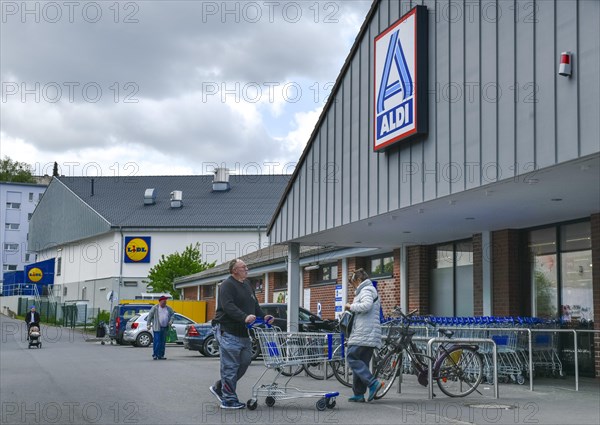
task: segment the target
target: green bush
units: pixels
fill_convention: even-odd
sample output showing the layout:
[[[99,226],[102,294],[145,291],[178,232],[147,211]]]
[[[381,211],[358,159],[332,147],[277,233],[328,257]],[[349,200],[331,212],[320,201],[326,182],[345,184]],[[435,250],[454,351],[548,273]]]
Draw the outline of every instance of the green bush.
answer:
[[[95,329],[96,327],[97,329],[98,324],[102,321],[107,324],[109,323],[110,317],[110,312],[102,310],[98,313],[98,314],[93,323]]]

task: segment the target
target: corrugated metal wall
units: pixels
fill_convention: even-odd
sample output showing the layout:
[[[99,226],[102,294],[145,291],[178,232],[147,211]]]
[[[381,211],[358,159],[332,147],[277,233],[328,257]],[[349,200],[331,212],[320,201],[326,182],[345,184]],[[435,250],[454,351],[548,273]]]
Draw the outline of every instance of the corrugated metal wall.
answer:
[[[381,0],[336,92],[304,161],[275,221],[270,235],[272,242],[281,242],[519,175],[600,151],[600,0],[463,0],[459,1],[441,0],[403,1]],[[383,153],[373,153],[373,38],[416,5],[427,5],[429,14],[429,133],[425,139],[402,144]],[[561,51],[573,51],[573,77],[567,78],[557,75]]]
[[[103,233],[110,231],[110,225],[80,199],[78,198],[57,179],[53,179],[37,207],[30,222],[29,239],[29,250],[39,251],[53,246]]]

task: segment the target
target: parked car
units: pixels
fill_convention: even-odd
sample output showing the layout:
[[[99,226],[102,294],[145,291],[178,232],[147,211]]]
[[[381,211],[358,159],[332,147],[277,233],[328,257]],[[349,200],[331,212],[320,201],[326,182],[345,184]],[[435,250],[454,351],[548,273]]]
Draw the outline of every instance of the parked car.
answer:
[[[153,335],[147,328],[147,317],[150,312],[147,312],[133,316],[128,322],[123,336],[123,340],[130,343],[135,346],[146,347],[152,343]],[[175,328],[177,335],[177,343],[182,345],[186,330],[188,325],[193,324],[194,321],[178,313],[174,313],[173,327]]]
[[[210,322],[200,324],[193,324],[189,326],[183,339],[184,347],[189,350],[198,351],[203,355],[209,357],[214,357],[219,355],[219,347],[212,330],[212,326]],[[335,322],[321,319],[317,316],[304,308],[300,307],[299,314],[299,330],[304,332],[324,330],[333,330],[335,327]],[[275,303],[263,303],[261,307],[265,314],[274,316],[274,325],[285,331],[287,328],[287,304]],[[256,342],[253,346],[253,353],[252,358],[255,359],[261,353]]]
[[[120,304],[113,307],[109,322],[109,337],[114,340],[119,344],[123,344],[123,337],[127,321],[135,315],[145,312],[149,312],[153,305],[151,304]]]

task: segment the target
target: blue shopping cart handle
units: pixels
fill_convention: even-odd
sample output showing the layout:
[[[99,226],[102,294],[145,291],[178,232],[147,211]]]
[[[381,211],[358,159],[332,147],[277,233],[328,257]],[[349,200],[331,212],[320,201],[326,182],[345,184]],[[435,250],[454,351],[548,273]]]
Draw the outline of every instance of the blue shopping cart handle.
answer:
[[[264,325],[268,328],[270,328],[273,326],[272,325],[268,323],[263,319],[265,318],[257,317],[254,322],[250,323],[246,325],[248,329],[250,329],[257,326]]]

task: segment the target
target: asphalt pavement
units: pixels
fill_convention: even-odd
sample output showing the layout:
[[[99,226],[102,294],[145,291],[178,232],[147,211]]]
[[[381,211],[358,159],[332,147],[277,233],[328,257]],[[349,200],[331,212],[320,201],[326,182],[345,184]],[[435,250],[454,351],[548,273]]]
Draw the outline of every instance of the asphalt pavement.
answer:
[[[340,392],[335,409],[319,412],[315,407],[316,398],[302,398],[278,402],[270,409],[261,397],[257,410],[223,411],[207,389],[219,375],[219,360],[207,358],[176,345],[167,345],[167,361],[153,361],[151,348],[137,348],[130,346],[104,345],[76,330],[42,325],[42,349],[28,348],[25,323],[0,315],[0,424],[316,424],[595,424],[600,423],[600,380],[582,377],[579,392],[575,392],[573,378],[535,380],[535,391],[529,391],[528,385],[504,384],[500,386],[500,399],[493,398],[493,387],[481,385],[481,394],[455,399],[440,394],[433,400],[428,400],[426,388],[419,385],[412,376],[405,376],[399,394],[396,386],[381,400],[366,404],[347,403],[352,391],[334,380],[317,381],[309,377],[297,376],[289,384],[302,389]],[[242,402],[250,398],[252,387],[266,369],[261,359],[257,359],[239,384],[238,393]]]

